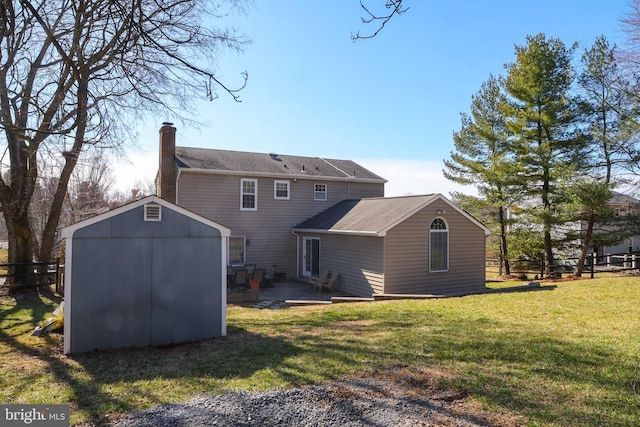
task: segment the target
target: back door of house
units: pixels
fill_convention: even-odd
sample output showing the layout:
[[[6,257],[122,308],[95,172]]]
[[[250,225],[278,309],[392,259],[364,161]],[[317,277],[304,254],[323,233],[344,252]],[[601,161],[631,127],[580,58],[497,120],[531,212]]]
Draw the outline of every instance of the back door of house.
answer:
[[[303,246],[303,275],[306,277],[313,276],[317,277],[320,273],[320,239],[318,238],[304,237]]]

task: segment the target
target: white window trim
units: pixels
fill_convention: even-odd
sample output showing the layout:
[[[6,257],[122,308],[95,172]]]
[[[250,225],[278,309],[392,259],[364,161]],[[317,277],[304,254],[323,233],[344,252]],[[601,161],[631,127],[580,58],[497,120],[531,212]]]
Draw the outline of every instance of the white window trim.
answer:
[[[327,201],[328,199],[328,188],[327,184],[323,183],[314,183],[313,192],[314,190],[314,200],[317,201]],[[320,192],[316,191],[316,185],[320,185],[324,186],[324,192]],[[324,198],[318,198],[317,195],[320,194],[324,194]]]
[[[251,179],[241,178],[240,185],[240,211],[258,211],[258,179]],[[245,196],[244,189],[244,182],[254,182],[254,188],[255,192],[253,193],[254,199],[254,208],[245,208],[243,204],[244,200],[243,199],[244,194]]]
[[[291,187],[290,182],[291,181],[285,180],[275,180],[274,183],[274,199],[277,200],[290,200]],[[286,197],[278,196],[277,194],[277,190],[278,184],[286,184],[287,192],[287,193]]]
[[[429,224],[429,272],[438,273],[445,272],[449,272],[450,258],[450,239],[449,232],[450,232],[448,223],[445,218],[439,217],[435,217]],[[431,262],[431,257],[432,241],[431,237],[432,233],[443,233],[445,232],[447,233],[446,250],[446,269],[432,269]],[[447,228],[443,230],[444,229],[431,229],[431,226],[434,220],[439,219],[443,221]]]

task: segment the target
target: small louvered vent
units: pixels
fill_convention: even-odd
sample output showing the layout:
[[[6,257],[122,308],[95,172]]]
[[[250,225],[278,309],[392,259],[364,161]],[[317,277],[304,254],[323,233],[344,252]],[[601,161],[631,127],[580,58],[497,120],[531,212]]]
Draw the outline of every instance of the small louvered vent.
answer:
[[[148,205],[144,205],[144,221],[161,221],[161,206],[156,204],[146,204]]]

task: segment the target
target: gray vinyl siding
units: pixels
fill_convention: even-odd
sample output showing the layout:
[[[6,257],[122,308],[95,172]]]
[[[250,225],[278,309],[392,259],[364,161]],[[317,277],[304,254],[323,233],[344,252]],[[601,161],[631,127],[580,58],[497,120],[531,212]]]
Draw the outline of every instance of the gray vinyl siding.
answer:
[[[404,221],[387,233],[385,248],[385,293],[410,294],[455,294],[482,291],[485,287],[485,236],[483,230],[467,218],[443,202],[437,201]],[[437,272],[429,272],[429,228],[432,220],[439,216],[444,218],[447,223],[449,235],[449,271]],[[446,211],[441,216],[435,212],[439,209]]]
[[[364,296],[370,296],[375,293],[381,293],[383,288],[384,274],[383,269],[384,239],[377,237],[358,236],[327,234],[306,234],[301,234],[301,241],[303,236],[320,238],[320,269],[330,269],[333,274],[338,274],[338,278],[334,286],[342,291],[353,295]]]
[[[290,278],[296,277],[296,238],[290,230],[293,226],[345,199],[351,198],[380,197],[384,196],[384,183],[359,182],[355,180],[345,181],[324,181],[320,179],[294,179],[283,177],[264,177],[199,173],[191,173],[182,169],[178,182],[178,204],[203,216],[231,228],[231,236],[243,236],[247,238],[246,255],[246,264],[256,264],[258,268],[266,268],[274,264]],[[240,183],[242,178],[258,179],[257,211],[240,211]],[[290,200],[274,199],[274,183],[277,179],[290,181]],[[314,200],[314,183],[327,183],[327,201]]]

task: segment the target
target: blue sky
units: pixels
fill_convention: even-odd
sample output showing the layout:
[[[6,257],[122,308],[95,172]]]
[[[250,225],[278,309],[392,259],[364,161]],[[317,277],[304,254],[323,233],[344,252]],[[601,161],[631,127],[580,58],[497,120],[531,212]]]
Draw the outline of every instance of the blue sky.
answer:
[[[471,98],[490,74],[504,74],[504,64],[514,60],[514,45],[524,45],[526,36],[543,32],[549,37],[560,38],[565,44],[580,43],[579,51],[590,46],[598,35],[603,34],[613,43],[624,44],[624,39],[619,20],[628,10],[627,0],[552,0],[518,1],[477,0],[443,1],[406,0],[409,11],[391,21],[375,39],[351,42],[350,33],[360,30],[365,33],[375,28],[360,24],[361,9],[358,0],[258,0],[247,15],[228,17],[252,41],[244,53],[220,52],[219,77],[230,86],[239,85],[241,71],[249,72],[249,81],[239,104],[221,92],[218,100],[199,102],[192,116],[205,124],[198,129],[187,127],[174,117],[157,117],[140,125],[138,146],[130,152],[130,165],[120,164],[116,172],[120,179],[119,187],[125,188],[138,179],[152,179],[157,169],[158,129],[163,121],[172,121],[177,127],[177,145],[334,158],[353,159],[389,180],[385,190],[388,196],[458,191],[474,194],[473,188],[456,186],[442,177],[443,162],[453,149],[452,133],[460,128],[460,113],[469,111]],[[383,4],[385,0],[364,0],[370,6]]]

